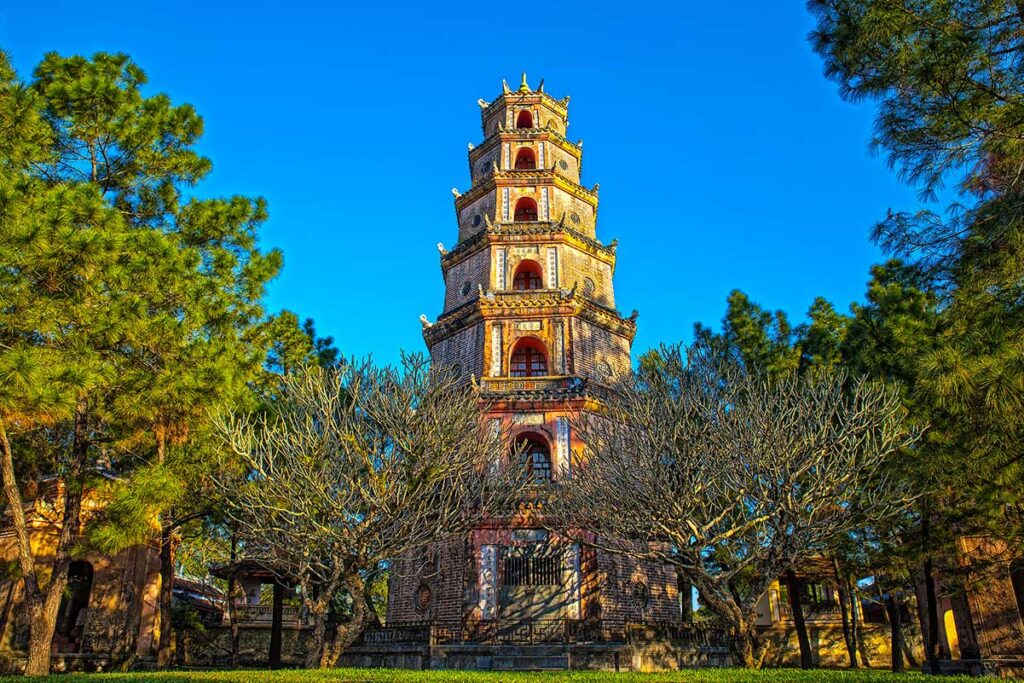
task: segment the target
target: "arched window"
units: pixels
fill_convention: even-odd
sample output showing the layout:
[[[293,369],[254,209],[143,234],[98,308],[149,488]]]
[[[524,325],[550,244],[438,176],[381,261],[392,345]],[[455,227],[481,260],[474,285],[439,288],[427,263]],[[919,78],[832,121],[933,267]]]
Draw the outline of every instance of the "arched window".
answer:
[[[524,260],[518,266],[513,279],[513,289],[521,291],[543,289],[543,281],[541,267],[537,262],[530,260]]]
[[[533,127],[533,117],[531,111],[527,110],[523,110],[519,112],[516,121],[516,128],[521,129],[528,129]]]
[[[515,377],[539,377],[547,375],[547,366],[546,355],[540,342],[534,339],[527,338],[519,341],[514,348],[510,361],[510,376]]]
[[[93,567],[88,561],[73,561],[68,568],[68,582],[58,610],[56,632],[71,639],[81,611],[88,606],[93,580]]]
[[[536,167],[536,158],[533,150],[527,147],[523,147],[518,150],[515,161],[515,170],[534,170]]]
[[[537,205],[536,201],[528,197],[522,197],[515,203],[514,218],[514,222],[533,222],[537,221]]]
[[[545,440],[541,437],[532,435],[520,438],[517,442],[517,451],[519,452],[520,466],[524,469],[529,481],[535,484],[542,484],[550,481],[552,477],[552,470],[550,450]]]

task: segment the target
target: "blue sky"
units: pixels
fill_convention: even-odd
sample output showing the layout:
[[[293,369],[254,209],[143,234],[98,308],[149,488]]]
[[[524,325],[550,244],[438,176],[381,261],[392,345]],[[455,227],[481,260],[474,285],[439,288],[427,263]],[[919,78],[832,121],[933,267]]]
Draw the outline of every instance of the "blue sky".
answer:
[[[728,292],[739,287],[765,307],[785,310],[798,322],[815,296],[826,296],[842,309],[863,296],[869,265],[883,258],[867,234],[888,207],[912,209],[916,196],[867,150],[875,108],[841,102],[805,37],[813,24],[801,0],[748,0],[726,3],[388,2],[137,2],[13,2],[0,9],[0,43],[25,78],[45,51],[90,54],[99,50],[128,52],[150,77],[150,89],[194,105],[207,122],[201,148],[215,166],[199,193],[263,195],[271,207],[262,242],[284,249],[286,269],[271,287],[268,306],[314,317],[321,332],[333,335],[342,352],[394,361],[400,349],[423,350],[418,314],[437,317],[443,298],[436,242],[452,247],[456,233],[451,187],[468,188],[466,144],[481,142],[478,100],[496,97],[503,77],[514,85],[524,69],[534,85],[543,76],[548,93],[571,96],[569,139],[584,139],[584,185],[601,184],[598,238],[619,240],[616,294],[621,311],[640,310],[635,354],[661,341],[688,340],[695,321],[718,325]]]

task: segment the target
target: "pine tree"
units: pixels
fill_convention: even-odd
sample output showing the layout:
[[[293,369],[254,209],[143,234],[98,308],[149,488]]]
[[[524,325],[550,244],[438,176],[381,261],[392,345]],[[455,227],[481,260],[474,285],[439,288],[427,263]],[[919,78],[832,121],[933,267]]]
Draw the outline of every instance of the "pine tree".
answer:
[[[212,164],[193,149],[202,131],[202,120],[189,105],[174,106],[165,95],[143,96],[144,73],[124,55],[98,54],[91,59],[47,54],[27,87],[5,66],[0,127],[28,132],[18,137],[4,135],[5,144],[18,147],[6,154],[0,206],[0,252],[3,262],[0,373],[5,379],[0,428],[11,426],[11,439],[3,438],[5,492],[11,509],[21,506],[13,454],[19,440],[46,428],[51,432],[56,459],[48,465],[62,477],[64,518],[52,576],[43,590],[39,567],[22,558],[29,606],[39,617],[33,618],[28,673],[48,672],[50,639],[70,557],[79,537],[81,496],[98,465],[127,475],[117,495],[146,501],[141,514],[160,521],[164,585],[160,646],[164,661],[169,650],[169,606],[173,567],[174,509],[187,495],[205,461],[200,437],[210,408],[244,401],[265,356],[261,300],[266,282],[279,271],[281,255],[257,249],[257,230],[267,214],[262,199],[198,199],[187,194],[209,171]],[[127,523],[119,531],[110,525],[97,539],[110,546],[135,541],[138,527]],[[23,519],[18,540],[27,548]]]
[[[825,74],[838,83],[841,95],[850,100],[873,99],[880,103],[872,147],[887,154],[891,165],[928,201],[949,198],[947,210],[891,211],[877,224],[874,235],[889,251],[911,261],[940,299],[933,343],[908,364],[906,355],[898,353],[893,374],[912,374],[916,389],[907,395],[915,408],[928,414],[933,490],[925,499],[933,502],[921,519],[924,536],[941,530],[931,523],[936,501],[950,496],[964,503],[956,519],[945,519],[958,534],[983,530],[1019,547],[1022,540],[1021,495],[1024,485],[1024,363],[1024,191],[1024,76],[1019,63],[1021,37],[1024,33],[1024,6],[1021,2],[948,0],[813,0],[808,4],[818,23],[811,40],[825,63]],[[929,657],[932,670],[937,668],[934,638],[937,619],[929,604]],[[932,536],[925,562],[942,550],[940,540]]]
[[[883,246],[920,268],[929,288],[941,296],[940,343],[921,359],[920,381],[948,417],[947,434],[967,458],[987,464],[990,470],[980,479],[991,486],[976,494],[1003,509],[1013,509],[1024,486],[1024,423],[1018,418],[1024,408],[1024,231],[1024,74],[1019,67],[1020,42],[1024,31],[1024,4],[1018,2],[947,0],[812,0],[808,5],[818,21],[811,40],[825,63],[825,74],[838,83],[842,95],[849,100],[872,99],[880,102],[873,147],[888,154],[891,165],[927,199],[936,200],[946,185],[952,184],[951,201],[946,211],[890,212],[876,227],[875,236]],[[1018,544],[1023,538],[1020,514],[1003,515],[1000,535]]]

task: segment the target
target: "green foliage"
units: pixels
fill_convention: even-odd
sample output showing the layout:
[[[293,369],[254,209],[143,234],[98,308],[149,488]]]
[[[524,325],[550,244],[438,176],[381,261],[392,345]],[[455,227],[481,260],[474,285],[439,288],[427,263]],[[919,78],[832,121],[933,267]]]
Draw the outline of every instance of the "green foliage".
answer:
[[[800,350],[800,371],[835,370],[842,365],[842,346],[847,336],[850,318],[837,312],[832,304],[823,298],[817,297],[807,313],[809,322],[797,328],[798,345]]]
[[[841,346],[846,335],[849,318],[836,312],[831,303],[820,297],[814,301],[808,312],[808,322],[794,328],[783,311],[770,312],[764,309],[739,290],[735,290],[727,297],[727,309],[722,321],[722,333],[716,333],[700,324],[696,323],[694,334],[696,342],[706,345],[738,361],[751,370],[775,378],[780,378],[797,371],[835,369],[841,364]],[[653,371],[659,367],[658,352],[652,349],[642,356],[640,366]]]
[[[722,332],[717,335],[697,322],[694,333],[695,340],[712,345],[731,355],[752,370],[765,373],[771,376],[784,376],[797,368],[800,361],[799,350],[793,347],[794,331],[783,311],[770,312],[763,309],[738,290],[734,290],[727,298],[727,310],[722,322]]]
[[[319,337],[316,332],[313,319],[308,318],[300,324],[298,316],[291,311],[283,310],[270,320],[264,332],[270,344],[266,365],[270,372],[281,375],[287,375],[306,366],[317,366],[325,368],[336,366],[339,361],[339,351],[333,346],[333,337]]]
[[[880,304],[893,316],[858,355],[866,371],[898,377],[907,388],[912,411],[930,422],[929,452],[937,495],[971,502],[971,512],[958,516],[962,531],[981,525],[1012,539],[1021,540],[1020,492],[1024,486],[1024,425],[1019,417],[1024,409],[1024,214],[1024,77],[1019,65],[1020,41],[1024,26],[1024,2],[953,0],[813,0],[808,4],[818,23],[811,39],[825,63],[825,73],[839,84],[841,94],[851,100],[870,98],[879,102],[873,147],[888,154],[891,165],[928,200],[937,200],[945,183],[955,184],[946,211],[890,212],[875,229],[875,237],[889,250],[909,260],[921,272],[914,287],[940,295],[937,313],[915,320],[913,309],[924,302],[918,295],[900,305],[879,279]],[[867,315],[864,324],[881,324]]]

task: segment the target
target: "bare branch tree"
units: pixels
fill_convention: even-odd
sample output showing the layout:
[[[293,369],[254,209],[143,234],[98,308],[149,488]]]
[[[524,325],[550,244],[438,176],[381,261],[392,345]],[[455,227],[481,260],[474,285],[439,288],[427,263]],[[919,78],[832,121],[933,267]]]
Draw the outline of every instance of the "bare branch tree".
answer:
[[[365,598],[366,576],[388,561],[414,549],[471,527],[516,492],[517,480],[504,481],[491,465],[502,455],[502,435],[493,432],[483,423],[478,392],[449,371],[430,370],[427,361],[419,355],[403,357],[402,369],[374,367],[369,361],[328,370],[313,368],[284,378],[279,397],[266,415],[223,415],[215,421],[230,454],[242,467],[218,477],[227,513],[249,552],[299,583],[304,607],[313,619],[315,642],[307,666],[332,666],[372,618]],[[336,626],[334,638],[326,643],[327,612],[334,596],[346,592],[352,597],[352,619]]]
[[[588,449],[585,463],[549,503],[560,527],[596,531],[598,544],[606,549],[672,564],[696,586],[703,602],[732,629],[737,660],[747,666],[759,665],[764,653],[754,632],[755,606],[773,581],[803,558],[819,553],[833,539],[870,520],[880,521],[905,509],[911,500],[883,465],[914,438],[903,426],[900,402],[894,390],[832,374],[767,380],[701,346],[685,352],[678,347],[663,347],[659,363],[643,369],[608,402],[605,412],[579,420],[578,428]]]

